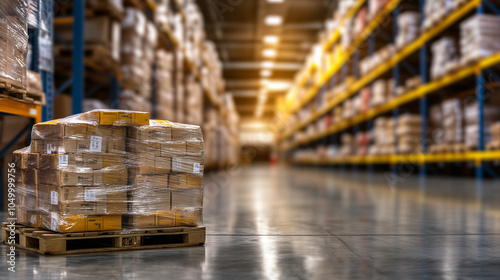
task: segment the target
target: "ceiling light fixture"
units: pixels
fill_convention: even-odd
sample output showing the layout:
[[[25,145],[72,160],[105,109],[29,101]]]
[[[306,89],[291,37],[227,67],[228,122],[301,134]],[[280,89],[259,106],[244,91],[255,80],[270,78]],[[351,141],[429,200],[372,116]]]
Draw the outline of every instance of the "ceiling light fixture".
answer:
[[[276,50],[270,49],[265,49],[263,52],[263,56],[266,57],[275,57],[277,54]]]
[[[277,26],[282,24],[283,20],[283,18],[281,16],[277,15],[270,15],[265,18],[265,23],[268,25],[273,26]]]
[[[266,61],[262,62],[262,67],[266,69],[269,69],[274,67],[274,62],[270,61]]]
[[[271,76],[272,75],[272,71],[268,70],[262,70],[260,74],[261,74],[261,77],[263,77],[267,78]]]
[[[277,44],[279,42],[279,38],[277,36],[273,35],[269,35],[264,37],[264,42],[267,44]]]

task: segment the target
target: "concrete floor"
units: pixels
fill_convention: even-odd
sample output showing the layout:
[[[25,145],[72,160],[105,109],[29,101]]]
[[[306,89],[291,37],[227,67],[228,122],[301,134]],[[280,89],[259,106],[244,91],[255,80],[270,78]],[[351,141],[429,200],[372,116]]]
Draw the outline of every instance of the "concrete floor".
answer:
[[[209,230],[205,247],[63,256],[43,256],[18,250],[15,274],[7,271],[6,262],[7,246],[1,246],[0,279],[253,279],[500,279],[500,186],[499,181],[476,185],[474,180],[430,178],[424,186],[415,174],[391,187],[382,175],[369,179],[365,174],[342,173],[326,170],[283,167],[255,166],[208,174],[205,186],[205,224]]]

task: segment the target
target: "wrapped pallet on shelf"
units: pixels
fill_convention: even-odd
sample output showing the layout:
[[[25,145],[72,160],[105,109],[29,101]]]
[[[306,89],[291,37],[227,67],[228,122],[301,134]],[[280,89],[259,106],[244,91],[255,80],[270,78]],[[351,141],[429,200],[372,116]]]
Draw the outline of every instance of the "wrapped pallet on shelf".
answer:
[[[444,144],[448,145],[445,146],[443,152],[448,152],[452,150],[452,146],[464,142],[464,118],[463,109],[460,100],[456,98],[447,100],[442,103],[443,118],[444,132]]]
[[[398,118],[397,125],[396,133],[398,142],[398,148],[397,150],[399,154],[418,154],[421,150],[422,119],[420,115],[408,114],[404,114]]]
[[[32,142],[30,146],[15,152],[13,158],[19,178],[19,185],[16,189],[18,223],[63,233],[120,230],[124,228],[138,228],[188,226],[196,226],[202,223],[204,157],[203,139],[200,127],[149,119],[149,113],[128,111],[101,110],[89,112],[35,125],[32,132]]]
[[[475,149],[479,148],[479,137],[478,137],[480,128],[479,123],[479,108],[478,104],[474,103],[465,106],[464,111],[464,119],[465,143],[469,150]],[[500,120],[500,108],[490,105],[486,105],[484,108],[484,139],[485,143],[493,142],[493,132],[491,129],[496,121]]]
[[[27,1],[9,0],[0,2],[0,90],[6,91],[2,93],[10,96],[9,92],[18,93],[22,93],[26,91],[27,87],[27,65],[28,41],[28,34],[27,30],[28,24],[28,19],[27,15],[28,11]]]
[[[436,41],[431,47],[432,52],[433,56],[431,68],[431,79],[436,80],[441,78],[447,74],[459,68],[460,58],[460,53],[457,42],[456,38],[446,36]]]
[[[410,43],[416,40],[420,34],[420,14],[417,12],[408,11],[399,15],[397,20],[398,22],[398,35],[396,38],[396,46],[399,51]]]
[[[500,30],[498,27],[500,24],[500,17],[495,15],[475,15],[461,24],[461,36],[460,40],[461,60],[462,65],[467,65],[471,63],[476,62],[480,59],[487,57],[500,52]]]
[[[490,142],[487,145],[487,149],[490,150],[500,150],[500,122],[496,122],[490,126],[492,127],[490,128],[492,137]]]

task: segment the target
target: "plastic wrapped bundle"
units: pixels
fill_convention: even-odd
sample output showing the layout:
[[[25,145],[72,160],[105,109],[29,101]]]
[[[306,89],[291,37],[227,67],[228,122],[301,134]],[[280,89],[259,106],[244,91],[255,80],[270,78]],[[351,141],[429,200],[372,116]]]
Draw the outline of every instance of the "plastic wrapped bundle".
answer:
[[[147,227],[194,226],[202,224],[204,153],[202,133],[200,127],[178,124],[165,121],[157,121],[149,120],[149,113],[127,111],[99,110],[35,125],[32,132],[32,142],[30,146],[14,153],[13,158],[17,176],[16,198],[17,202],[19,222],[32,226],[60,232],[68,232],[118,230],[124,227],[142,228]]]
[[[444,37],[434,43],[431,48],[433,56],[431,70],[431,77],[434,81],[442,77],[450,71],[454,70],[459,68],[458,64],[460,60],[460,55],[457,43],[455,39],[451,37]]]
[[[500,31],[498,27],[500,24],[500,17],[495,15],[476,15],[461,24],[461,38],[460,44],[463,64],[467,64],[500,52]]]
[[[28,4],[26,0],[5,0],[0,2],[0,82],[11,85],[18,90],[26,90],[27,84],[27,67],[26,63],[28,50],[28,35],[27,31],[28,23],[28,19],[27,10]]]

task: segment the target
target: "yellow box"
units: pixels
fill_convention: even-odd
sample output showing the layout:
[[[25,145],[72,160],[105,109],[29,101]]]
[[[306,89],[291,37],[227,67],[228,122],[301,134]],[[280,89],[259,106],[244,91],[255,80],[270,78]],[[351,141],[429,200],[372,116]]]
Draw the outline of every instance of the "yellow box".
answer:
[[[133,112],[133,121],[132,125],[136,126],[140,126],[149,125],[150,123],[150,113],[146,112]]]
[[[127,215],[125,219],[125,223],[127,227],[140,228],[168,227],[172,227],[175,226],[175,213],[171,211],[160,211],[152,214],[146,215]]]
[[[50,213],[41,215],[42,227],[51,230],[62,233],[81,232],[116,230],[121,230],[121,215],[75,215],[65,216],[54,213]]]
[[[116,125],[123,126],[129,126],[133,125],[133,113],[131,112],[119,112],[118,115],[118,121]]]

